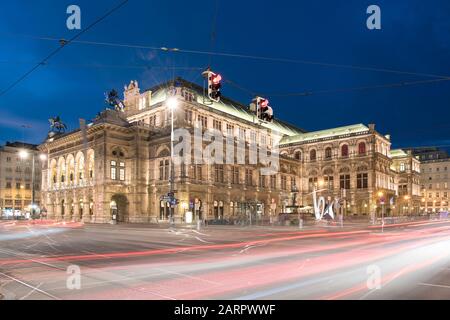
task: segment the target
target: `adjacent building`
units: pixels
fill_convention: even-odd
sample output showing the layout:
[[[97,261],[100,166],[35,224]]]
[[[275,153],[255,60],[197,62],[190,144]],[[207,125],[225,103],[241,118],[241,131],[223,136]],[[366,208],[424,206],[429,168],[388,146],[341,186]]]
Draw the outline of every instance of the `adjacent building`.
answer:
[[[40,206],[41,165],[38,153],[37,145],[30,144],[22,142],[6,142],[6,145],[0,147],[0,207],[2,216],[24,215],[26,212],[30,212],[30,206],[32,202],[32,195],[33,189],[32,184],[33,180],[32,159],[35,158],[35,186],[34,190],[35,194],[35,205]]]
[[[431,213],[448,212],[450,208],[449,202],[450,184],[450,158],[447,152],[438,148],[433,147],[411,148],[411,152],[421,160],[421,175],[420,179],[421,183],[421,207],[423,212]]]
[[[51,218],[104,223],[114,220],[128,222],[154,222],[167,220],[172,215],[177,222],[185,219],[187,212],[192,212],[195,219],[218,219],[250,216],[256,219],[268,218],[284,211],[287,206],[311,207],[313,189],[330,199],[339,198],[344,200],[345,214],[365,215],[371,213],[380,213],[382,205],[389,215],[417,213],[420,208],[419,162],[408,152],[391,152],[391,137],[377,132],[374,125],[357,124],[313,132],[309,132],[278,119],[275,112],[275,120],[267,122],[259,119],[249,106],[224,97],[217,103],[205,97],[203,87],[179,78],[141,92],[137,82],[133,81],[124,88],[124,110],[104,110],[90,123],[68,133],[51,133],[38,148],[48,156],[42,174],[42,200]],[[192,145],[196,146],[195,133],[200,132],[206,136],[209,131],[220,133],[220,138],[208,138],[199,142],[202,150],[214,141],[231,141],[234,161],[219,164],[191,162],[171,166],[171,135],[172,119],[173,127],[189,133]],[[279,165],[277,171],[270,175],[262,174],[262,163],[252,161],[253,146],[258,150],[267,149],[271,155],[279,155]],[[166,199],[172,190],[179,202],[174,206]],[[172,114],[167,101],[177,98],[178,104]],[[404,201],[408,202],[408,210],[399,205]],[[186,151],[191,155],[196,152],[194,148]],[[237,161],[244,158],[244,163]]]
[[[393,161],[390,169],[397,174],[397,179],[396,183],[398,188],[396,205],[397,207],[397,213],[401,215],[410,214],[418,214],[424,212],[421,208],[421,197],[420,182],[422,169],[421,168],[419,159],[409,150],[396,149],[391,151],[390,154]]]

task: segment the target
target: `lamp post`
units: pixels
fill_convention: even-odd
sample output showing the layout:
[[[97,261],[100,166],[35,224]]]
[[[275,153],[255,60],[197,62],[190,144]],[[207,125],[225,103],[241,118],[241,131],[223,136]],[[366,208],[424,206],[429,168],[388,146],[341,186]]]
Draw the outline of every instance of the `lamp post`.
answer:
[[[296,197],[298,192],[298,188],[295,184],[291,186],[291,191],[293,194],[293,201],[292,205],[298,212],[299,228],[301,229],[303,226],[303,220],[300,215],[300,211],[298,209],[296,205]]]
[[[384,195],[382,191],[379,191],[377,195],[380,200],[382,214],[382,218],[381,222],[382,226],[382,232],[384,232],[384,216],[385,202],[383,197]]]
[[[30,213],[32,218],[34,217],[35,211],[35,153],[31,151],[32,157],[32,191],[31,208]],[[22,159],[27,159],[30,153],[25,150],[21,150],[19,153],[19,157]],[[42,161],[46,160],[46,155],[44,154],[40,154],[38,158]]]
[[[178,102],[176,97],[169,97],[166,102],[171,112],[171,137],[170,141],[171,149],[170,173],[170,189],[169,193],[171,194],[170,211],[170,222],[172,225],[173,221],[173,203],[174,197],[172,196],[174,193],[174,138],[174,109],[178,106]]]
[[[406,206],[407,210],[406,214],[409,215],[410,208],[409,203],[410,197],[409,195],[405,195],[404,197],[405,203],[406,201]]]
[[[291,191],[293,194],[293,201],[292,205],[295,206],[296,206],[296,198],[298,191],[298,187],[295,185],[293,185],[291,189]]]

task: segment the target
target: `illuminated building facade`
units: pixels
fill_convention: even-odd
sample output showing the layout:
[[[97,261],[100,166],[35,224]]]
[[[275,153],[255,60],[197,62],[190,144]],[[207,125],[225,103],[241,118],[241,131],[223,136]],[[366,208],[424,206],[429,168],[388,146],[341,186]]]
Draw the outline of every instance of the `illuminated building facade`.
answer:
[[[432,147],[426,148],[417,148],[411,149],[414,155],[420,159],[421,175],[421,203],[422,211],[429,213],[449,212],[450,208],[449,202],[450,188],[450,156],[443,150]]]
[[[14,213],[23,215],[25,211],[29,212],[32,199],[32,164],[31,166],[32,157],[30,156],[24,159],[21,158],[20,153],[23,152],[38,154],[37,145],[20,142],[7,142],[4,146],[0,147],[0,215],[4,217],[14,216]],[[35,192],[36,204],[40,205],[40,192],[41,170],[41,165],[39,157],[35,157]]]
[[[314,132],[308,132],[279,120],[261,121],[249,107],[223,97],[217,102],[206,98],[202,87],[181,79],[177,79],[142,92],[134,80],[124,90],[124,110],[104,110],[87,126],[71,132],[50,136],[39,148],[49,156],[43,170],[43,200],[51,218],[104,223],[114,220],[120,222],[154,222],[168,220],[172,215],[176,222],[184,221],[187,212],[192,212],[194,217],[208,220],[249,216],[258,219],[274,216],[290,205],[311,206],[311,189],[326,186],[321,192],[334,197],[346,196],[346,214],[367,214],[378,210],[377,193],[383,191],[387,199],[386,206],[392,214],[399,214],[394,205],[398,198],[399,173],[390,152],[390,138],[377,132],[373,125],[365,126],[361,124]],[[243,155],[246,163],[203,164],[193,163],[171,166],[171,113],[167,105],[168,97],[176,97],[178,104],[173,113],[174,128],[189,132],[213,130],[221,133],[224,139],[245,141],[245,151],[236,149],[236,156]],[[250,145],[264,146],[276,152],[278,137],[282,137],[279,146],[279,170],[273,175],[261,175],[261,163],[248,162]],[[172,206],[166,199],[171,190],[179,202]],[[173,191],[169,182],[173,172]],[[208,145],[203,140],[202,147]]]

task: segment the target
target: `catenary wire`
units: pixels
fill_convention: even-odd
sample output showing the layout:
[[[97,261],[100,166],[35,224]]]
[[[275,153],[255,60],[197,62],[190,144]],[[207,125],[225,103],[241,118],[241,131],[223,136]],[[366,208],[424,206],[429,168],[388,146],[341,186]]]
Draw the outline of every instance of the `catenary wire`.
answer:
[[[389,73],[398,74],[420,76],[425,77],[450,79],[450,76],[430,73],[426,73],[405,71],[386,68],[379,68],[354,65],[331,63],[285,58],[262,56],[251,55],[235,53],[217,52],[196,50],[184,49],[173,47],[169,48],[164,46],[160,47],[156,46],[116,43],[95,41],[81,40],[71,41],[79,44],[118,47],[127,48],[142,49],[157,50],[167,52],[175,52],[196,54],[211,55],[230,57],[251,59],[290,63],[317,65],[327,67],[352,69],[357,70]],[[39,40],[61,41],[61,38],[24,35],[21,36]]]
[[[54,56],[67,45],[73,42],[82,35],[116,11],[125,5],[130,0],[125,0],[120,3],[108,11],[107,12],[71,38],[63,43],[49,54],[37,64],[25,73],[3,90],[0,93],[0,97],[4,95],[18,84],[25,79],[32,73]]]

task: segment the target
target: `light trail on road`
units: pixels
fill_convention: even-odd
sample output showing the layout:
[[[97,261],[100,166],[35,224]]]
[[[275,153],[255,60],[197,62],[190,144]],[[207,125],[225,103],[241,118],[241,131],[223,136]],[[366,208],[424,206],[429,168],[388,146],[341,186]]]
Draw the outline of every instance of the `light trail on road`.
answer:
[[[448,283],[433,283],[432,276],[442,279],[442,272],[450,267],[450,221],[415,221],[392,225],[382,232],[378,226],[327,229],[319,228],[308,230],[245,228],[205,228],[199,233],[186,229],[146,229],[97,226],[79,226],[65,229],[60,233],[48,234],[41,231],[53,229],[53,225],[35,226],[29,232],[38,236],[23,239],[19,247],[12,241],[1,241],[0,258],[0,269],[4,279],[11,277],[61,299],[366,299],[376,298],[403,299],[407,296],[424,293],[439,287],[444,298],[450,298]],[[81,268],[81,290],[68,290],[66,286],[66,268],[75,264]],[[380,268],[380,290],[370,289],[367,284],[368,278],[367,269],[370,265]],[[11,283],[6,286],[27,299],[43,299],[47,297],[36,290],[31,292]],[[62,255],[44,254],[50,250],[44,242],[34,242],[48,235],[59,251],[71,253]],[[23,226],[8,227],[8,233],[23,232]],[[198,236],[213,244],[199,244]],[[129,250],[136,247],[155,247],[145,250]],[[184,239],[181,244],[178,240],[181,235]]]

